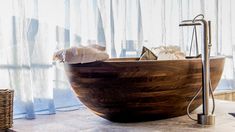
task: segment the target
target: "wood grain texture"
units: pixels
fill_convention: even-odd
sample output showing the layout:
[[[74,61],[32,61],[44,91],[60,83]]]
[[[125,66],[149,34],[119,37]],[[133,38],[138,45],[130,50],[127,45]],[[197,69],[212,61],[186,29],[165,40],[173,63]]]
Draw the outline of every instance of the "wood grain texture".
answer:
[[[134,122],[161,119],[184,115],[186,114],[186,108],[189,102],[201,86],[202,75],[201,73],[202,69],[201,58],[194,58],[182,60],[157,60],[137,61],[138,58],[126,58],[124,59],[113,59],[103,62],[95,62],[84,64],[79,64],[65,65],[66,72],[73,89],[82,103],[90,109],[96,114],[111,121],[120,122]],[[225,58],[223,57],[215,57],[210,60],[211,79],[213,90],[215,89],[221,77],[223,70]],[[192,111],[202,104],[201,95],[199,95],[193,103],[190,110]]]

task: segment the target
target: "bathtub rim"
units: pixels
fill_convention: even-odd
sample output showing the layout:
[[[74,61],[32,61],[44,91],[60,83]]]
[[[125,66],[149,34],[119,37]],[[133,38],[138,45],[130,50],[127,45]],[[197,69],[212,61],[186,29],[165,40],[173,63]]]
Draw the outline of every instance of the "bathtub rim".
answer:
[[[182,62],[182,63],[187,62],[197,62],[202,60],[202,58],[186,57],[186,59],[170,60],[139,60],[139,58],[137,57],[130,57],[128,58],[109,58],[108,60],[102,61],[97,61],[86,63],[66,63],[65,61],[64,65],[69,65],[73,67],[74,66],[81,65],[85,65],[95,63],[107,63],[111,64],[120,63],[151,63],[155,62],[164,63],[169,62],[173,63]],[[214,60],[219,59],[224,59],[225,61],[226,57],[224,56],[211,56],[210,59]]]
[[[188,60],[192,61],[197,60],[195,61],[200,60],[203,58],[188,57],[186,57],[186,59],[169,60],[139,60],[139,58],[137,57],[130,57],[126,58],[110,58],[107,60],[102,62],[158,62],[173,61],[188,61]],[[224,56],[211,56],[210,59],[223,59],[226,57]]]

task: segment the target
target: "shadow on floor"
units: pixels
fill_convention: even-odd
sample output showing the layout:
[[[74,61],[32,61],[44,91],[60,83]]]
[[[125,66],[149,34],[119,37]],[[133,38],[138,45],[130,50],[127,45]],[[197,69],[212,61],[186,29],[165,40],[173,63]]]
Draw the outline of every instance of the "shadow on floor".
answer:
[[[235,113],[228,113],[228,114],[233,116],[234,117],[235,117]]]
[[[0,129],[0,132],[17,132],[15,130],[7,129]]]

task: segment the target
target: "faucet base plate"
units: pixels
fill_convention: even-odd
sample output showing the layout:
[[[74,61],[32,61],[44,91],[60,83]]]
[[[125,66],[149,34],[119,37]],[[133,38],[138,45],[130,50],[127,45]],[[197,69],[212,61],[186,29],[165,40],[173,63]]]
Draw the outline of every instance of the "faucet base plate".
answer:
[[[210,115],[198,114],[197,119],[198,119],[197,123],[198,121],[198,124],[205,125],[214,125],[215,123],[215,115]]]

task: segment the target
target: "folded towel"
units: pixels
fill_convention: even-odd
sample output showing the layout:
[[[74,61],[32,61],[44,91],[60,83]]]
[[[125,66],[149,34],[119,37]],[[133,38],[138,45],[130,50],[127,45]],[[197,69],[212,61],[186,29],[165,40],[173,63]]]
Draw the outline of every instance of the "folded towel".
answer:
[[[138,60],[157,60],[158,57],[150,50],[148,48],[144,47],[143,47],[140,59]]]
[[[185,59],[185,54],[182,52],[181,52],[179,47],[177,46],[160,46],[162,47],[153,48],[152,51],[158,56],[158,60],[174,60],[181,59]]]
[[[97,49],[92,47],[79,47],[81,48],[76,47],[72,47],[70,48],[61,50],[54,53],[53,60],[56,61],[64,62],[70,64],[83,63],[87,63],[97,61],[103,61],[108,59],[109,57],[109,55],[103,51]]]
[[[170,60],[185,59],[185,54],[182,52],[181,52],[179,47],[175,46],[159,46],[161,47],[157,47],[149,49],[148,49],[145,47],[143,47],[142,53],[140,59],[141,60],[157,60],[155,59],[160,60]]]

